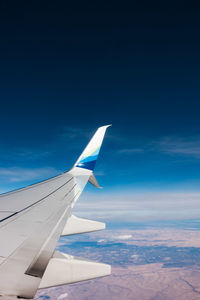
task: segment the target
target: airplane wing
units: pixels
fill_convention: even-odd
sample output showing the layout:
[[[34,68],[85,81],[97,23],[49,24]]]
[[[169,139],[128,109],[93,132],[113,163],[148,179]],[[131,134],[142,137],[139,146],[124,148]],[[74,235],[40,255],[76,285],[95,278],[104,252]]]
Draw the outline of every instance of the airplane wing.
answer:
[[[107,275],[111,272],[110,266],[78,258],[62,253],[55,251],[56,244],[61,236],[104,229],[106,224],[79,218],[71,214],[72,209],[88,181],[98,187],[98,184],[93,174],[93,170],[97,159],[107,126],[104,126],[99,128],[71,170],[65,173],[45,181],[17,190],[0,195],[0,300],[13,299],[32,299],[38,288],[43,288],[62,285]]]

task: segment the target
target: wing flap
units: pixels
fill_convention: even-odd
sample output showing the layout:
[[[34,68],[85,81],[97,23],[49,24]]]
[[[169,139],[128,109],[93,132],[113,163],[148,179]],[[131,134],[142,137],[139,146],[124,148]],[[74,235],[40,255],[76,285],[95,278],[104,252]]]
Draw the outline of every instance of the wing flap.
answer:
[[[49,262],[41,282],[39,288],[46,288],[51,287],[78,282],[96,278],[106,276],[111,274],[111,269],[110,265],[94,262],[87,260],[83,260],[79,258],[62,253],[58,252],[55,252],[54,256]]]
[[[105,223],[95,221],[81,218],[71,215],[67,222],[61,235],[62,236],[72,235],[75,234],[91,232],[105,229]]]

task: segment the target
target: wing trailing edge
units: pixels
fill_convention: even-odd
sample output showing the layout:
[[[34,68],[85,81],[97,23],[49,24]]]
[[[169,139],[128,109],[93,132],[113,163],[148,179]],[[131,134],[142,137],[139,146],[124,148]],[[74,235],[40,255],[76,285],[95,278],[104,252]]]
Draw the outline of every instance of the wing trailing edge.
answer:
[[[59,252],[55,252],[53,257],[50,261],[47,267],[39,287],[40,289],[44,288],[55,287],[61,285],[79,282],[100,277],[106,276],[111,274],[111,269],[110,265],[104,264],[82,259],[69,255]]]

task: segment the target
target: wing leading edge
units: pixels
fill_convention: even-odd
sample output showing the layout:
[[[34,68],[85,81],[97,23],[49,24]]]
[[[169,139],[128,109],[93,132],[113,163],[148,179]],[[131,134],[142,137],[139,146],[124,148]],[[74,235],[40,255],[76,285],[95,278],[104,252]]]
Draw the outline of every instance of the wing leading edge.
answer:
[[[38,288],[41,288],[76,282],[111,274],[110,267],[111,266],[85,260],[81,260],[65,254],[54,252],[57,242],[61,235],[66,235],[87,232],[104,229],[105,225],[103,223],[79,218],[71,215],[72,208],[79,197],[88,181],[97,186],[99,186],[93,174],[93,170],[95,165],[106,130],[108,126],[104,126],[99,128],[71,170],[63,174],[53,178],[25,188],[4,194],[0,195],[0,239],[2,242],[0,248],[0,300],[18,298],[29,299],[33,298]]]

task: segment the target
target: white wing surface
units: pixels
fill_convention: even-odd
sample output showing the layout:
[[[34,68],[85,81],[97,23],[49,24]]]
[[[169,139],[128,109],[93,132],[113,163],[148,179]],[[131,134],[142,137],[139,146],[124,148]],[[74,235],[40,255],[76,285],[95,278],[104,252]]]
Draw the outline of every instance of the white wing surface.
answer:
[[[94,231],[104,229],[106,224],[76,217],[71,214],[72,208],[88,181],[97,186],[99,186],[93,174],[93,170],[103,139],[106,130],[108,126],[104,126],[99,128],[82,154],[72,169],[66,173],[45,181],[29,186],[25,188],[0,195],[0,300],[13,299],[32,299],[38,288],[43,288],[76,282],[111,274],[109,265],[88,261],[61,253],[55,251],[56,244],[60,236]]]

